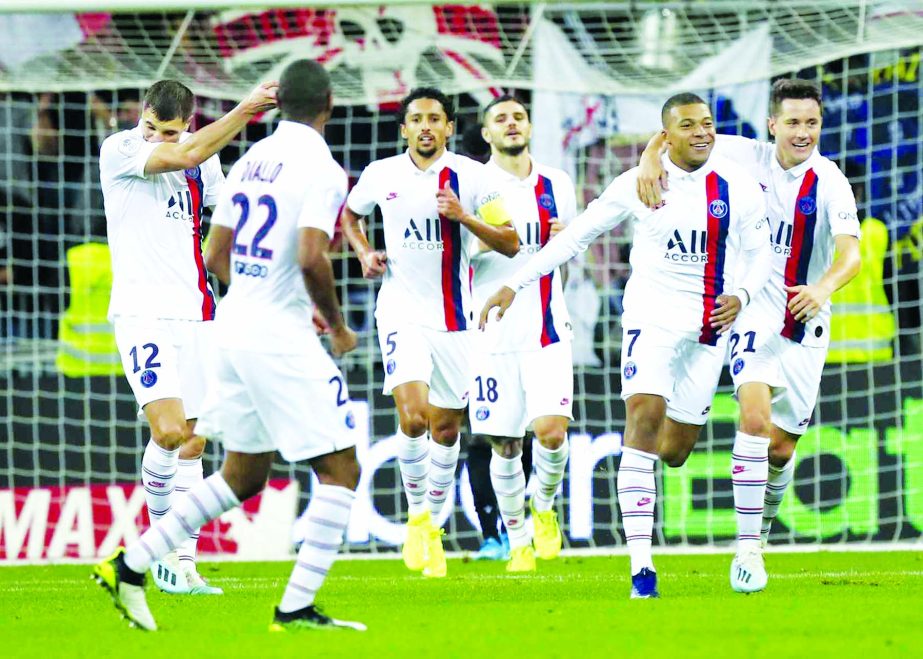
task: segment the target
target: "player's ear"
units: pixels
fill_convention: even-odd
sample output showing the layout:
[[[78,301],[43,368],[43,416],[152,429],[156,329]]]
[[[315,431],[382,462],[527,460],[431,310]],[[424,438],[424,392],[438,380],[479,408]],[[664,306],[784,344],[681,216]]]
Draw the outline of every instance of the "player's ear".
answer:
[[[448,121],[446,127],[446,136],[449,137],[454,135],[455,131],[455,125],[454,121]]]
[[[406,126],[403,122],[401,122],[400,127],[400,134],[403,139],[407,139],[408,138]]]
[[[490,134],[488,130],[485,126],[481,126],[481,135],[484,141],[489,145],[492,143],[491,140]]]
[[[776,135],[775,130],[775,123],[774,118],[771,114],[767,119],[767,123],[769,134],[774,137]]]

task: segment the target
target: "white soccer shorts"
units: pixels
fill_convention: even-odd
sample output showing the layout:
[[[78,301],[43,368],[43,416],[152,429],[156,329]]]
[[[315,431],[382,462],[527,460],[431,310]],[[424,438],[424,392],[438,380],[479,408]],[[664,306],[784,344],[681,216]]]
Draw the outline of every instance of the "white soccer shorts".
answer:
[[[289,462],[302,461],[355,446],[358,432],[356,416],[343,375],[320,344],[316,341],[316,348],[309,354],[271,354],[222,348],[216,359],[215,395],[209,397],[209,405],[197,423],[196,434],[222,442],[226,450],[250,454],[277,451]]]
[[[769,385],[772,393],[771,420],[773,424],[791,434],[802,435],[806,431],[815,407],[827,352],[826,347],[810,347],[791,341],[780,334],[763,329],[757,324],[749,323],[740,327],[735,324],[728,346],[728,360],[736,391],[742,384],[755,382]]]
[[[727,342],[726,335],[720,336],[717,347],[700,343],[688,333],[674,331],[648,324],[633,323],[623,319],[624,324],[621,357],[621,396],[624,401],[636,394],[651,394],[663,397],[667,402],[667,416],[675,421],[695,425],[704,425],[707,420],[723,366]]]
[[[562,416],[572,420],[573,394],[573,371],[571,341],[560,341],[538,350],[508,353],[491,353],[485,350],[478,350],[475,359],[474,377],[470,388],[469,421],[472,434],[500,437],[522,437],[535,419],[546,416]]]
[[[175,398],[182,399],[186,419],[195,419],[200,415],[213,371],[214,349],[212,343],[213,322],[121,317],[114,321],[114,332],[124,371],[140,408],[156,400]]]
[[[384,370],[384,394],[391,394],[395,387],[409,382],[420,381],[429,385],[429,404],[446,409],[462,409],[467,406],[471,377],[474,330],[452,332],[440,331],[416,325],[392,325],[378,322],[378,334]]]

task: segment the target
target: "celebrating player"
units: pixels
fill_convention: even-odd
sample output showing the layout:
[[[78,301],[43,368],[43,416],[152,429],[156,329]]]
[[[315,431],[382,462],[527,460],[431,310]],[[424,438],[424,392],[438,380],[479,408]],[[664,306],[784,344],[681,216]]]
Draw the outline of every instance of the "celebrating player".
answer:
[[[195,529],[263,490],[276,449],[289,461],[309,460],[318,479],[306,515],[305,538],[270,629],[341,627],[364,629],[364,625],[330,619],[315,608],[313,600],[338,552],[349,517],[359,476],[355,450],[356,422],[343,376],[320,344],[310,320],[315,303],[329,325],[333,351],[340,355],[356,347],[356,336],[344,322],[336,296],[328,246],[346,192],[347,178],[332,156],[321,134],[333,108],[329,74],[315,61],[303,60],[290,64],[283,73],[277,96],[283,120],[273,134],[253,145],[231,171],[216,212],[207,255],[208,267],[231,286],[219,309],[215,332],[218,345],[216,396],[199,421],[198,432],[223,442],[226,452],[223,468],[176,500],[171,510],[136,542],[95,567],[96,577],[112,594],[118,609],[136,625],[152,631],[157,627],[144,598],[144,574],[149,565],[189,537]]]
[[[151,524],[169,511],[176,492],[186,491],[202,480],[201,456],[206,442],[192,431],[200,412],[206,386],[208,334],[215,307],[201,252],[202,209],[215,203],[224,180],[217,154],[256,114],[274,107],[275,83],[260,84],[247,99],[222,118],[190,135],[187,131],[194,109],[194,95],[178,81],[165,80],[155,83],[145,94],[141,122],[137,127],[111,135],[101,146],[100,169],[112,263],[113,281],[109,311],[123,367],[137,401],[149,423],[152,435],[142,458],[141,472]],[[196,534],[153,568],[155,581],[162,590],[175,593],[220,594],[221,590],[207,585],[195,568]]]
[[[767,577],[761,551],[786,489],[793,479],[795,444],[807,428],[815,405],[830,337],[830,296],[857,275],[860,266],[859,227],[855,199],[848,181],[834,163],[816,151],[822,123],[822,92],[813,82],[785,78],[772,85],[769,126],[775,145],[735,136],[717,136],[716,151],[746,168],[766,189],[773,257],[771,281],[737,320],[730,338],[730,365],[740,406],[740,423],[733,450],[732,473],[738,524],[738,549],[730,571],[731,586],[737,592],[752,592],[764,589]],[[662,139],[654,138],[643,156],[639,187],[643,199],[653,205],[659,204]],[[688,453],[682,446],[665,449],[680,463]]]
[[[479,322],[484,326],[493,307],[498,307],[497,320],[501,319],[521,290],[589,246],[594,237],[626,220],[633,220],[632,273],[625,287],[621,365],[622,397],[626,402],[627,417],[618,476],[618,496],[631,563],[633,598],[658,597],[657,580],[650,550],[656,494],[654,472],[659,440],[671,445],[693,446],[707,418],[723,364],[727,344],[726,333],[739,312],[769,279],[770,259],[763,195],[757,183],[732,162],[711,154],[715,133],[709,105],[692,93],[671,96],[661,111],[668,150],[662,165],[671,174],[672,184],[660,209],[648,209],[636,198],[637,167],[617,177],[595,201],[486,302]]]
[[[341,216],[344,233],[358,256],[366,277],[383,277],[375,312],[385,374],[384,392],[393,394],[399,417],[399,463],[409,509],[407,535],[402,554],[407,567],[431,577],[445,577],[446,565],[440,530],[432,523],[452,486],[459,453],[458,439],[471,384],[471,325],[473,321],[469,276],[470,250],[475,239],[510,257],[518,253],[518,237],[496,192],[496,184],[485,175],[483,164],[446,150],[446,139],[454,133],[454,111],[449,99],[436,88],[418,88],[402,100],[401,134],[409,146],[403,154],[370,163],[350,193]],[[386,251],[372,250],[359,221],[377,207],[381,208]]]
[[[493,448],[490,464],[490,477],[510,543],[509,572],[535,571],[535,553],[543,559],[554,559],[561,550],[561,532],[552,502],[562,480],[568,457],[567,428],[572,415],[573,381],[569,319],[564,300],[560,273],[556,267],[535,286],[524,289],[506,313],[503,325],[488,327],[476,353],[469,417],[472,434],[487,436]],[[474,257],[474,296],[480,303],[513,275],[576,214],[576,195],[567,173],[535,162],[529,154],[531,125],[526,107],[513,96],[500,96],[484,109],[482,135],[491,147],[491,158],[486,167],[489,177],[503,185],[503,200],[512,214],[521,242],[519,254],[510,260],[488,250]],[[534,545],[525,521],[525,478],[521,456],[524,433],[530,425],[535,434],[534,461],[539,486],[530,502],[534,531]]]

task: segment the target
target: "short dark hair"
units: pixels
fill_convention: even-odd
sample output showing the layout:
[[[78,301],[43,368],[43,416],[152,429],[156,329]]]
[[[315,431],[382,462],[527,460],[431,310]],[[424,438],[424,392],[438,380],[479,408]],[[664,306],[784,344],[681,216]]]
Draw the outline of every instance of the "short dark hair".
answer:
[[[280,77],[277,99],[282,117],[305,121],[313,120],[328,109],[331,89],[331,82],[329,74],[321,64],[311,59],[301,59],[292,62],[284,69]]]
[[[667,99],[662,108],[661,115],[662,127],[667,128],[670,111],[675,107],[697,104],[701,104],[708,105],[705,100],[696,94],[689,92],[683,92],[674,95]]]
[[[403,122],[408,110],[410,104],[414,101],[420,99],[429,99],[434,100],[440,103],[447,117],[447,121],[451,122],[455,120],[455,111],[454,104],[448,96],[438,89],[434,87],[419,87],[411,90],[411,92],[401,100],[400,121]]]
[[[153,84],[145,93],[143,107],[151,109],[158,119],[162,121],[169,121],[178,118],[185,122],[191,120],[195,107],[195,97],[190,89],[176,80],[162,80]]]
[[[798,100],[807,99],[816,100],[822,113],[823,105],[821,89],[815,82],[797,78],[777,79],[772,86],[770,94],[770,116],[777,116],[781,110],[781,102],[787,99],[794,99]]]
[[[525,102],[511,94],[504,94],[493,99],[485,106],[481,112],[481,124],[483,125],[490,110],[495,106],[501,103],[508,102],[514,102],[523,107],[528,117],[529,113],[529,109]]]

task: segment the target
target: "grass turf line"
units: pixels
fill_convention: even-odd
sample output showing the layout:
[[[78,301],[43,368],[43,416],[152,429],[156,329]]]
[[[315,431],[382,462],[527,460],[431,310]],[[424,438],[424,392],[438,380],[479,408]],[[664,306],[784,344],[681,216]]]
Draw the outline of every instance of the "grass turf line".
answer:
[[[503,563],[449,561],[449,578],[429,581],[407,571],[399,561],[345,561],[336,564],[318,602],[332,616],[363,621],[370,629],[364,634],[344,630],[271,635],[267,631],[272,607],[280,597],[291,566],[287,563],[226,563],[201,565],[203,574],[226,591],[223,597],[175,597],[148,588],[149,603],[162,631],[152,634],[130,629],[119,618],[107,595],[89,578],[90,566],[40,566],[0,568],[0,646],[4,657],[257,657],[293,656],[344,657],[575,657],[617,657],[643,651],[645,657],[832,657],[913,656],[923,645],[923,552],[853,553],[767,554],[770,582],[766,592],[750,596],[733,593],[727,581],[731,555],[661,556],[657,560],[662,600],[629,601],[628,559],[624,556],[572,558],[540,563],[537,575],[505,575]]]

